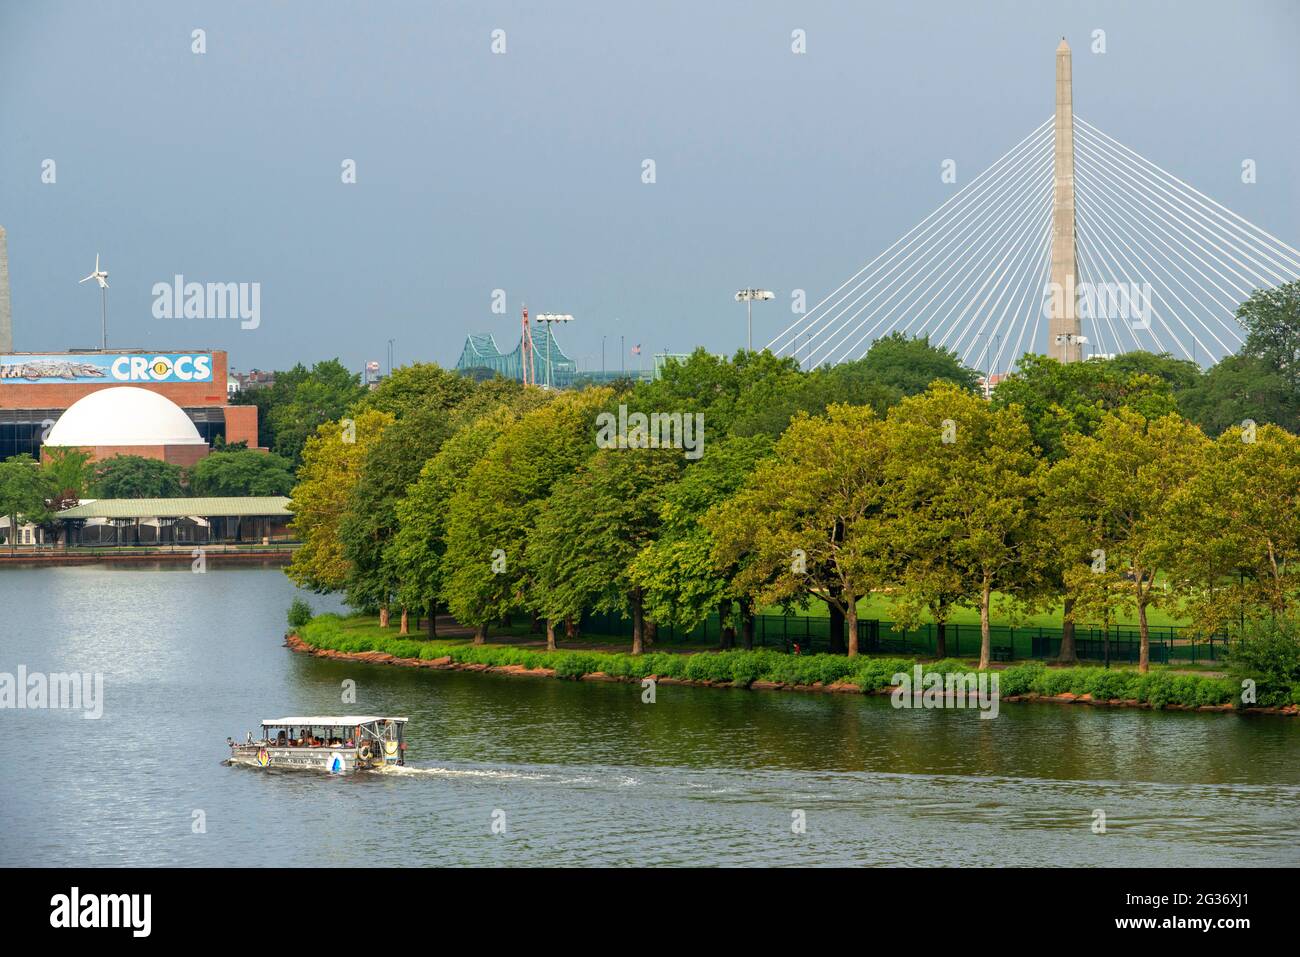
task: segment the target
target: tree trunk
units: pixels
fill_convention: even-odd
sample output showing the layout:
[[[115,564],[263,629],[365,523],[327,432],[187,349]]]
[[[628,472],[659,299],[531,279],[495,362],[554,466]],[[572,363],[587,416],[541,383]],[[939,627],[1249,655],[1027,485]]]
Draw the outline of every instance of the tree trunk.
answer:
[[[979,666],[979,671],[989,668],[991,660],[990,615],[991,586],[991,579],[986,574],[981,592],[980,609],[981,644]]]
[[[724,650],[734,648],[735,644],[735,630],[731,621],[732,601],[728,598],[724,598],[719,601],[718,609],[720,626],[720,648]]]
[[[631,599],[633,626],[633,640],[631,654],[640,655],[643,650],[643,628],[644,624],[643,615],[642,595],[640,588],[633,588],[631,595]]]
[[[390,619],[390,615],[388,607],[386,605],[380,607],[379,614],[379,625],[381,628],[385,628],[389,627]]]
[[[488,627],[486,623],[482,623],[476,627],[473,642],[474,645],[484,645],[488,634]]]
[[[571,639],[577,638],[579,633],[577,625],[572,617],[566,617],[564,622],[566,638]]]
[[[754,618],[751,599],[743,598],[739,601],[741,614],[743,646],[747,650],[753,650],[754,628]]]
[[[1140,673],[1149,673],[1150,657],[1149,632],[1146,611],[1146,601],[1139,596],[1137,605],[1140,639],[1140,649],[1138,669]],[[1141,587],[1139,583],[1139,591]]]
[[[403,605],[401,612],[400,620],[399,635],[409,635],[409,620],[408,609]]]
[[[507,613],[501,617],[500,622],[500,626],[503,628],[511,628],[511,615]]]
[[[1075,642],[1075,624],[1073,620],[1073,610],[1076,599],[1072,596],[1068,596],[1064,600],[1063,611],[1062,636],[1058,659],[1061,663],[1070,664],[1078,664],[1078,659]]]
[[[437,604],[435,600],[430,600],[428,611],[429,615],[427,631],[427,637],[431,640],[435,638],[437,634],[436,629],[436,624]]]
[[[545,626],[547,646],[548,651],[556,651],[556,637],[555,620],[547,617]]]
[[[543,629],[543,621],[536,613],[531,613],[530,634],[540,634]]]
[[[935,651],[936,657],[941,659],[947,657],[946,640],[946,620],[941,617],[936,621],[936,632]],[[941,614],[946,613],[941,609]]]
[[[828,602],[829,614],[829,651],[834,654],[843,654],[846,650],[844,642],[844,613],[836,601]],[[839,588],[833,588],[830,595],[834,599],[838,599],[840,592]]]
[[[849,594],[846,598],[848,636],[847,655],[851,658],[858,656],[858,611],[856,607],[856,598]]]
[[[652,620],[646,620],[644,623],[644,643],[646,647],[653,647],[657,637],[657,622]]]

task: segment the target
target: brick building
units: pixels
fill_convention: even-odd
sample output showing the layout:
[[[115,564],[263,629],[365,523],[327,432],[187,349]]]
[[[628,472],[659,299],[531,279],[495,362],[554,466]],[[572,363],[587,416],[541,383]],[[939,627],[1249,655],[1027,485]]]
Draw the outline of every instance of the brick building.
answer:
[[[62,415],[73,403],[99,390],[131,385],[161,395],[183,410],[208,448],[219,436],[227,443],[246,442],[249,448],[259,448],[256,406],[231,405],[227,393],[227,353],[218,350],[177,353],[131,351],[0,354],[0,460],[25,452],[39,458],[42,441]]]

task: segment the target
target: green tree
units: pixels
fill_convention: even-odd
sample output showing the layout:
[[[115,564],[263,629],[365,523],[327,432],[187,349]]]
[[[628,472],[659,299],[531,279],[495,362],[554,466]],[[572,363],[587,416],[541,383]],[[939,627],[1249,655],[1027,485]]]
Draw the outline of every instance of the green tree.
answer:
[[[45,516],[47,499],[51,489],[48,475],[42,471],[39,463],[30,455],[24,453],[0,462],[0,513],[9,519],[8,537],[12,549],[17,545],[18,529],[20,524],[30,521],[41,522]]]
[[[595,414],[609,402],[610,389],[594,389],[576,393],[565,393],[509,426],[474,467],[450,502],[447,521],[444,592],[448,606],[459,621],[476,627],[476,643],[485,640],[489,623],[524,608],[525,570],[522,548],[527,534],[556,480],[576,469],[595,449]]]
[[[733,581],[738,592],[755,596],[761,604],[800,603],[816,597],[844,616],[848,624],[848,654],[858,654],[857,601],[883,582],[880,534],[885,503],[881,471],[886,453],[883,424],[869,408],[836,404],[827,409],[825,416],[798,415],[776,444],[774,456],[761,462],[737,494],[711,509],[701,521],[714,539],[713,557],[717,570],[739,569]]]
[[[355,401],[365,393],[357,375],[348,371],[337,358],[316,363],[309,371],[301,363],[286,372],[277,372],[275,384],[269,389],[252,390],[249,395],[259,409],[259,438],[263,444],[296,464],[300,461],[305,444],[321,425],[343,419]]]
[[[660,523],[664,489],[681,473],[683,458],[680,450],[664,449],[615,448],[598,450],[577,472],[558,481],[538,513],[525,552],[529,606],[547,619],[548,645],[553,648],[555,622],[579,616],[585,608],[621,614],[633,620],[632,654],[642,654],[645,639],[644,592],[630,572],[634,558],[653,540]]]
[[[699,519],[739,489],[763,458],[772,453],[773,442],[762,434],[751,436],[735,436],[707,446],[702,459],[687,468],[681,478],[663,490],[658,536],[635,558],[631,572],[632,581],[642,589],[646,614],[651,620],[689,630],[703,622],[711,610],[717,607],[723,631],[722,647],[730,647],[735,641],[730,621],[733,601],[741,603],[742,626],[748,645],[752,645],[752,601],[730,587],[737,568],[717,569],[712,560],[714,538]]]
[[[857,369],[866,380],[894,389],[905,396],[923,393],[935,379],[951,382],[959,388],[973,393],[978,389],[981,373],[962,364],[956,352],[930,344],[928,337],[910,337],[902,332],[895,332],[875,340],[865,356],[856,363]]]
[[[1085,606],[1109,612],[1111,608],[1126,607],[1137,610],[1140,638],[1139,671],[1149,671],[1148,609],[1171,598],[1157,587],[1157,579],[1176,564],[1179,539],[1174,502],[1175,492],[1195,474],[1201,463],[1207,441],[1198,428],[1174,413],[1150,421],[1138,413],[1124,408],[1108,413],[1093,434],[1066,437],[1067,456],[1053,465],[1046,481],[1045,514],[1051,516],[1050,529],[1060,538],[1074,538],[1071,553],[1090,555],[1091,561],[1072,563],[1065,575]]]
[[[1194,365],[1147,353],[1128,353],[1111,360],[1091,359],[1084,362],[1063,363],[1048,357],[1031,354],[1022,357],[1015,372],[1000,382],[992,394],[992,404],[995,409],[1018,408],[1026,421],[1040,454],[1049,464],[1065,457],[1067,435],[1092,435],[1108,411],[1129,407],[1149,419],[1175,411],[1173,388],[1196,374]],[[1037,601],[1040,606],[1053,606],[1063,598],[1063,622],[1059,661],[1076,664],[1075,627],[1075,594],[1065,585],[1065,569],[1085,560],[1088,555],[1069,552],[1071,537],[1041,535],[1042,557],[1047,560]]]
[[[184,493],[182,486],[183,470],[175,464],[133,455],[118,455],[101,460],[95,464],[93,486],[94,495],[98,498],[180,498]]]
[[[887,425],[888,455],[886,461],[888,518],[886,540],[890,562],[901,574],[898,605],[905,623],[913,623],[920,608],[928,608],[939,622],[954,601],[978,608],[981,626],[980,669],[989,667],[991,656],[990,615],[994,591],[1010,594],[1023,589],[1039,575],[1039,544],[1033,537],[1039,465],[1028,426],[1016,408],[998,409],[951,383],[935,383],[926,393],[905,399],[890,412]]]
[[[445,441],[437,453],[425,463],[417,480],[408,488],[406,496],[396,503],[397,531],[387,546],[386,560],[396,568],[400,602],[407,608],[428,608],[430,637],[434,634],[437,605],[441,598],[445,575],[446,527],[451,498],[464,483],[475,464],[485,456],[497,438],[525,412],[545,404],[553,394],[542,390],[500,390],[491,379],[483,384],[496,396],[508,397],[461,427]],[[456,423],[479,408],[482,392],[478,391],[455,410],[452,421]]]
[[[231,451],[215,451],[199,461],[189,472],[189,483],[193,494],[207,496],[270,496],[289,495],[295,483],[295,475],[288,460],[273,453],[243,449]]]
[[[1204,460],[1186,482],[1175,491],[1171,504],[1172,528],[1179,537],[1172,564],[1174,577],[1199,586],[1192,597],[1193,616],[1202,629],[1212,633],[1245,616],[1248,607],[1253,617],[1285,618],[1295,609],[1300,582],[1300,438],[1270,424],[1259,427],[1227,431],[1206,449]]]
[[[1276,424],[1293,432],[1300,428],[1300,413],[1284,375],[1262,358],[1240,354],[1226,357],[1209,369],[1196,386],[1178,394],[1179,410],[1203,429],[1206,434],[1216,436],[1230,429],[1238,429],[1247,421]]]
[[[475,382],[451,370],[446,370],[435,363],[416,363],[396,369],[375,388],[363,394],[356,406],[357,411],[372,409],[390,413],[398,420],[410,412],[430,406],[442,409],[450,409],[467,399],[475,389]]]
[[[391,414],[370,410],[344,422],[326,422],[306,442],[297,485],[292,490],[290,508],[294,515],[292,526],[302,541],[285,573],[301,587],[320,593],[341,590],[346,586],[350,568],[339,537],[339,527],[344,518],[352,488],[359,479],[367,452],[394,421]]]
[[[386,547],[396,533],[398,524],[397,505],[451,432],[446,410],[431,404],[408,408],[402,417],[386,428],[365,454],[356,483],[352,486],[338,532],[344,555],[348,563],[347,600],[353,607],[385,610],[400,587],[399,567],[386,557]],[[402,627],[405,634],[407,626],[407,606],[402,605]]]

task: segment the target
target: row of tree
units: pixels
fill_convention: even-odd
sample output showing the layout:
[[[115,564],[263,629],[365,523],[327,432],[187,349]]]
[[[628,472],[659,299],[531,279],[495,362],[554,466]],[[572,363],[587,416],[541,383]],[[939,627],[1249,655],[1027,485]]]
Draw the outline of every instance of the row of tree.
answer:
[[[288,572],[296,581],[387,617],[389,607],[429,614],[442,605],[484,637],[490,623],[524,613],[546,628],[549,643],[589,609],[623,614],[633,621],[633,651],[640,652],[661,623],[690,627],[715,610],[749,640],[755,608],[820,602],[848,626],[847,653],[856,653],[858,600],[873,592],[889,592],[903,624],[928,616],[942,626],[958,606],[979,609],[986,665],[991,617],[1065,604],[1066,636],[1061,655],[1072,658],[1071,624],[1137,615],[1146,668],[1148,611],[1170,606],[1212,632],[1248,616],[1289,614],[1294,608],[1300,547],[1300,447],[1294,434],[1267,422],[1237,422],[1212,439],[1179,412],[1178,363],[1144,353],[1068,365],[1030,356],[987,402],[976,391],[977,374],[924,341],[892,337],[879,341],[862,361],[806,372],[769,354],[741,353],[729,362],[698,351],[655,381],[556,394],[499,380],[475,383],[427,364],[404,368],[306,441],[293,506],[303,545]],[[670,448],[597,448],[596,416],[623,405],[633,412],[703,413],[706,451],[697,462]]]

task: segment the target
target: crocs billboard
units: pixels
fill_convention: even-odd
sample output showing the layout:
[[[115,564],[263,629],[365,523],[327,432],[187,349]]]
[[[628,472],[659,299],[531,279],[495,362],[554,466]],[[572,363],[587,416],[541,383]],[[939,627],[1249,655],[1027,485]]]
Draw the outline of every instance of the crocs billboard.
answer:
[[[152,354],[142,353],[95,353],[51,355],[25,354],[0,354],[0,381],[8,383],[106,383],[123,384],[196,383],[211,382],[213,378],[213,363],[211,353]]]

